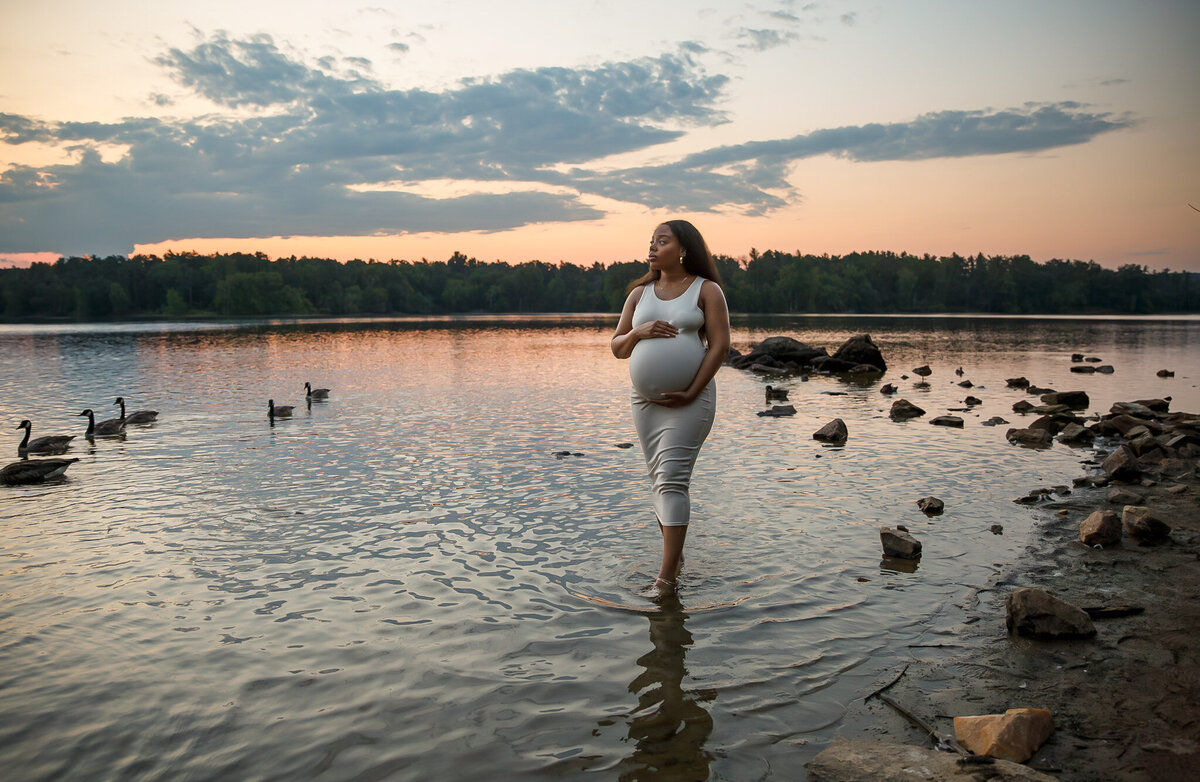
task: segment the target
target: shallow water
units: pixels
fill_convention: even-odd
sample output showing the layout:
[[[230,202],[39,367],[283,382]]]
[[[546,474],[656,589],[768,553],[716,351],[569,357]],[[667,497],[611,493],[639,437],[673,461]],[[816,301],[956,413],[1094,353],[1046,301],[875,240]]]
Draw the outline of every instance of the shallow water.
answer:
[[[834,350],[850,333],[870,332],[892,367],[882,380],[854,385],[823,376],[785,381],[798,416],[762,419],[764,380],[725,367],[718,376],[718,417],[693,476],[694,507],[679,601],[657,606],[643,595],[657,569],[658,544],[641,457],[631,425],[626,365],[607,353],[612,318],[544,318],[0,328],[0,422],[31,418],[38,435],[82,433],[84,406],[112,416],[114,396],[161,412],[158,424],[131,428],[124,440],[77,441],[67,479],[39,487],[0,487],[0,765],[15,779],[399,779],[456,778],[799,779],[803,762],[835,735],[848,705],[922,641],[954,626],[955,604],[1020,552],[1037,514],[1010,501],[1032,488],[1070,483],[1087,451],[1022,449],[1005,443],[1005,428],[980,425],[1028,395],[1005,387],[1004,378],[1022,374],[1039,385],[1088,391],[1098,412],[1118,400],[1174,395],[1173,409],[1200,410],[1200,320],[783,317],[735,322],[734,346],[782,333]],[[924,543],[926,553],[913,573],[879,558],[878,526],[905,523]],[[905,424],[889,421],[881,383],[894,382],[930,415]],[[983,399],[960,431],[927,424],[971,393]],[[1070,375],[1072,351],[1098,355],[1118,369],[1114,375]],[[820,445],[810,434],[833,417],[844,418],[851,434],[845,448]],[[933,367],[930,390],[916,390],[899,375],[924,362]],[[931,493],[946,501],[945,515],[926,519],[914,502]],[[303,405],[304,381],[334,389],[330,401]],[[265,401],[297,405],[295,418],[268,423]],[[976,388],[957,387],[959,365]]]

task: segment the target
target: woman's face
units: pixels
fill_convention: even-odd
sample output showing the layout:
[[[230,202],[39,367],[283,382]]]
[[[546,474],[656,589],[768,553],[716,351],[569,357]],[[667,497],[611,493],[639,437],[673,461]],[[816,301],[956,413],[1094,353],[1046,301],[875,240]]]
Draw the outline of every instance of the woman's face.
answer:
[[[671,269],[681,263],[683,248],[667,224],[662,224],[655,229],[651,241],[647,259],[652,270],[658,270]]]

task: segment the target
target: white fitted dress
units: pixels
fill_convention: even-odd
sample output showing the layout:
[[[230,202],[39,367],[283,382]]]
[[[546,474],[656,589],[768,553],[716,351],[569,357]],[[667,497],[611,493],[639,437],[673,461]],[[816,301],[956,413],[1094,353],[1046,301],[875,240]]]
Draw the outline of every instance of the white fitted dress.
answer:
[[[658,520],[665,526],[682,526],[690,523],[689,489],[691,473],[700,449],[712,426],[716,405],[715,381],[710,381],[694,402],[682,407],[667,407],[647,401],[669,391],[684,391],[692,382],[707,351],[698,333],[704,324],[704,314],[697,304],[704,278],[697,277],[683,294],[666,302],[655,295],[653,282],[646,284],[633,315],[633,327],[655,320],[667,321],[679,330],[675,337],[643,339],[636,344],[630,356],[633,417],[651,480],[653,504]]]

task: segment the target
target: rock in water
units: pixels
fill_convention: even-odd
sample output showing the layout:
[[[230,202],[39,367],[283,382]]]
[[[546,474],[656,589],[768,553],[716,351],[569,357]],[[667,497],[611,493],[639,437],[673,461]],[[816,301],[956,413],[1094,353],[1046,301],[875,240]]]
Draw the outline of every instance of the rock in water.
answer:
[[[907,559],[915,559],[921,556],[922,544],[906,531],[885,527],[880,529],[880,536],[885,556]]]
[[[1028,388],[1030,385],[1030,381],[1022,376],[1023,377],[1018,377],[1006,379],[1006,386],[1014,388]]]
[[[1006,439],[1010,442],[1024,446],[1036,448],[1046,448],[1051,446],[1053,442],[1053,436],[1050,432],[1043,429],[1027,428],[1011,428],[1006,433]]]
[[[869,334],[861,334],[850,337],[834,354],[832,358],[847,362],[853,365],[866,364],[876,367],[883,372],[888,368],[880,350],[875,346]]]
[[[928,496],[917,501],[918,506],[920,510],[928,515],[938,515],[944,512],[944,502],[938,498],[932,496]]]
[[[1167,377],[1174,377],[1175,375],[1174,371],[1165,369],[1161,369],[1156,373],[1158,377],[1166,378]]]
[[[949,415],[941,415],[931,419],[930,424],[940,426],[959,428],[964,428],[964,421],[961,417]]]
[[[848,430],[843,420],[837,417],[812,434],[813,439],[820,441],[840,444],[845,442],[848,436]]]
[[[1119,543],[1122,537],[1122,524],[1116,513],[1110,510],[1099,510],[1089,515],[1080,525],[1080,541],[1086,545],[1107,547]]]
[[[766,416],[773,417],[789,416],[797,414],[794,406],[790,405],[774,405],[768,410],[758,412],[757,416]]]
[[[931,376],[932,372],[931,368],[927,365],[923,365],[913,369],[913,373],[922,377],[926,377]]]
[[[774,336],[766,339],[754,346],[750,355],[757,353],[768,355],[779,361],[793,361],[801,365],[810,364],[815,357],[828,355],[824,348],[815,348],[790,337],[782,336]]]
[[[1097,634],[1091,619],[1083,610],[1042,590],[1034,588],[1020,588],[1011,593],[1006,600],[1006,624],[1010,632],[1033,639],[1062,639],[1091,638]]]
[[[893,420],[899,420],[919,417],[925,415],[925,411],[905,399],[897,399],[892,406],[889,415]]]
[[[1129,535],[1136,538],[1142,543],[1153,543],[1165,540],[1170,537],[1171,528],[1164,522],[1154,516],[1148,507],[1139,505],[1128,505],[1123,508],[1122,519],[1122,526]]]
[[[1101,470],[1112,480],[1131,481],[1136,479],[1140,472],[1135,453],[1126,445],[1122,444],[1109,455],[1101,464]]]
[[[809,782],[915,782],[919,780],[959,780],[971,782],[986,778],[990,782],[1051,782],[1057,778],[1000,758],[982,767],[986,775],[977,776],[961,765],[957,754],[876,740],[837,738],[807,764]]]
[[[963,716],[954,718],[955,737],[961,745],[976,754],[997,757],[1017,763],[1022,763],[1032,757],[1034,753],[1053,733],[1054,728],[1052,715],[1048,710],[1032,708],[1009,709],[1002,715]]]
[[[1040,397],[1042,402],[1047,405],[1056,405],[1061,404],[1073,409],[1086,409],[1090,404],[1090,400],[1085,391],[1069,391],[1067,392],[1054,392],[1045,394]]]
[[[889,383],[884,385],[880,389],[880,393],[886,395],[894,394],[897,390],[893,384]]]

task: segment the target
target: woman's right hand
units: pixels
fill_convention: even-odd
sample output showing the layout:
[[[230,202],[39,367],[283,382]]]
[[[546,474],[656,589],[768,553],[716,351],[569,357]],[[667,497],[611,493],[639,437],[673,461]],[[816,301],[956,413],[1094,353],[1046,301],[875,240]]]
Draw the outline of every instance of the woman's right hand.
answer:
[[[675,337],[678,333],[678,328],[666,321],[657,320],[644,323],[630,330],[636,339],[671,338]]]

